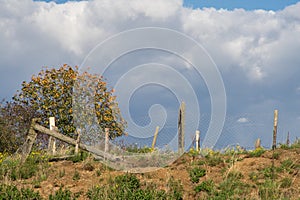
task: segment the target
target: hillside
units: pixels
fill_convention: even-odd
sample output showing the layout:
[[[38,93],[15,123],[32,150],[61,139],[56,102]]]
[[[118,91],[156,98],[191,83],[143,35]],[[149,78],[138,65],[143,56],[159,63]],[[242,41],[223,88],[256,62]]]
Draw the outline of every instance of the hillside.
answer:
[[[130,198],[135,199],[246,199],[300,199],[300,151],[299,144],[289,147],[283,145],[274,151],[261,149],[246,152],[234,150],[227,150],[222,153],[210,151],[207,156],[200,156],[194,151],[185,154],[170,166],[150,172],[133,174],[113,170],[96,161],[90,156],[86,158],[86,152],[74,159],[54,162],[49,162],[43,154],[33,152],[23,168],[19,166],[16,161],[2,161],[0,174],[1,176],[0,199],[5,199],[4,193],[20,192],[18,199],[22,197],[21,188],[30,188],[23,197],[24,200],[31,195],[36,195],[34,199],[67,199],[71,197],[78,199],[126,199]],[[15,185],[18,189],[10,187],[4,185]]]

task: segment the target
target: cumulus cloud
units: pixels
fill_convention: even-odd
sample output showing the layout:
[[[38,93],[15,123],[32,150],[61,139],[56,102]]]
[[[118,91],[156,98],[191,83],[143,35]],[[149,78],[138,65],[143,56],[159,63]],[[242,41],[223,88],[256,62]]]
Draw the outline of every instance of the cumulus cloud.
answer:
[[[217,65],[224,79],[228,97],[228,110],[234,112],[258,112],[267,108],[269,113],[273,105],[265,102],[275,102],[288,112],[300,107],[298,101],[294,98],[295,90],[299,95],[299,87],[300,61],[299,57],[300,47],[300,3],[288,7],[280,11],[269,11],[261,10],[247,11],[243,9],[228,10],[211,8],[195,9],[183,7],[183,0],[134,0],[130,1],[124,0],[97,0],[74,2],[69,2],[62,4],[41,2],[29,0],[2,0],[0,8],[0,73],[1,97],[10,98],[19,87],[22,80],[27,80],[43,66],[56,66],[66,63],[79,66],[87,54],[96,45],[115,34],[129,29],[150,26],[174,29],[188,35],[204,47]],[[164,64],[175,65],[171,55],[163,56]],[[182,62],[187,74],[191,69],[191,65]],[[193,87],[199,87],[198,81],[193,81]],[[247,118],[239,118],[240,122],[246,122]],[[133,60],[142,60],[139,56]],[[107,49],[107,51],[114,51],[114,49]]]

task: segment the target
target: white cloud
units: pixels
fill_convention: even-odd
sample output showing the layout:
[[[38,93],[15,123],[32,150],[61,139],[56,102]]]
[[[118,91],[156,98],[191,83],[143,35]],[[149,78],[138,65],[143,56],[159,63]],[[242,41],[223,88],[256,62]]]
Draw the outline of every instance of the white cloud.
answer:
[[[241,118],[240,118],[236,121],[239,123],[245,123],[249,122],[248,118],[243,117]]]
[[[295,112],[300,113],[299,101],[289,99],[290,95],[295,95],[295,90],[285,88],[297,88],[296,93],[300,93],[298,77],[300,73],[300,61],[299,57],[300,47],[300,3],[288,7],[278,12],[260,10],[252,11],[237,9],[230,11],[222,9],[218,10],[212,8],[194,9],[182,7],[182,0],[129,0],[93,0],[60,4],[40,2],[34,2],[30,0],[1,0],[0,5],[0,98],[10,98],[20,86],[21,82],[30,78],[32,74],[37,73],[43,65],[56,66],[65,63],[72,65],[80,65],[86,55],[93,47],[109,37],[115,34],[128,29],[148,26],[155,26],[175,29],[190,36],[205,47],[219,68],[223,77],[228,95],[228,102],[229,112],[241,112],[272,113],[274,107],[281,106],[280,112]],[[179,63],[170,56],[163,56],[160,61],[171,66]],[[236,121],[240,123],[246,123],[250,119],[242,117]],[[193,80],[194,87],[202,87],[197,81]],[[190,66],[183,62],[179,65],[190,69]],[[198,94],[202,99],[210,99],[202,94]],[[234,116],[240,116],[245,113],[239,113]],[[107,49],[107,51],[115,51],[115,49]],[[168,79],[167,75],[160,78]],[[128,67],[131,63],[124,63]],[[143,58],[137,57],[135,61]],[[136,79],[144,77],[142,75]]]

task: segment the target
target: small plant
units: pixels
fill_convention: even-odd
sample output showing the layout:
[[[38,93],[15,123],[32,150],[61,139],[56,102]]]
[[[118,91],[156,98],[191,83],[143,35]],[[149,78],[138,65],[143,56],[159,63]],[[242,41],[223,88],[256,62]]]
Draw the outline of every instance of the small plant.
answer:
[[[258,148],[254,150],[249,152],[248,153],[250,157],[260,157],[265,151],[266,150],[262,148]]]
[[[250,180],[254,181],[254,182],[258,180],[259,176],[260,175],[256,172],[251,172],[249,175]]]
[[[227,178],[230,179],[234,180],[238,180],[242,178],[243,178],[243,176],[241,172],[237,171],[232,171],[228,173]]]
[[[65,169],[61,170],[59,170],[59,175],[58,173],[59,178],[61,178],[65,176]]]
[[[72,178],[75,182],[76,181],[80,179],[80,174],[76,169]]]
[[[196,151],[196,149],[192,148],[191,147],[188,153],[189,156],[194,156],[192,157],[199,155],[199,151]]]
[[[178,181],[174,180],[174,177],[171,177],[168,181],[168,193],[169,199],[180,200],[182,200],[183,190],[182,184]]]
[[[267,167],[262,170],[262,172],[265,178],[272,179],[272,180],[276,178],[277,178],[277,174],[275,172],[278,170],[273,166],[269,166],[271,167]]]
[[[280,155],[280,153],[278,152],[274,152],[272,156],[272,158],[278,160]]]
[[[202,168],[198,167],[195,167],[193,168],[189,171],[190,179],[193,183],[198,183],[200,178],[206,175],[206,170]]]
[[[279,199],[280,197],[280,191],[278,185],[276,183],[269,179],[267,179],[264,183],[259,186],[259,195],[262,200]]]
[[[280,185],[281,188],[287,188],[291,187],[292,183],[292,179],[287,177],[286,177],[282,179]]]
[[[200,191],[207,192],[208,194],[212,194],[215,188],[214,182],[211,180],[207,180],[209,181],[204,181],[202,182],[194,188],[195,192],[202,192]]]
[[[289,148],[291,147],[286,144],[279,144],[279,148],[287,150],[287,149],[291,149]]]
[[[80,162],[86,160],[89,156],[89,152],[83,151],[79,151],[78,154],[76,154],[68,159],[70,160],[74,163]]]
[[[290,159],[287,159],[281,162],[281,166],[279,168],[280,171],[285,171],[289,173],[293,172],[296,169],[300,170],[298,169],[300,169],[300,165],[298,165],[295,163],[294,162],[294,161]]]
[[[96,172],[96,174],[98,177],[102,175],[100,174],[102,174],[100,169],[97,169]]]
[[[223,163],[223,158],[222,160],[221,156],[219,152],[215,153],[211,153],[205,156],[207,165],[211,166],[211,167],[219,165],[221,163]]]
[[[291,146],[291,148],[295,149],[296,148],[300,148],[300,139],[296,139],[295,141]]]
[[[72,198],[72,192],[69,190],[68,189],[64,190],[63,191],[62,187],[60,187],[59,190],[56,191],[54,195],[50,194],[49,196],[49,200],[69,200],[74,199],[76,198]]]

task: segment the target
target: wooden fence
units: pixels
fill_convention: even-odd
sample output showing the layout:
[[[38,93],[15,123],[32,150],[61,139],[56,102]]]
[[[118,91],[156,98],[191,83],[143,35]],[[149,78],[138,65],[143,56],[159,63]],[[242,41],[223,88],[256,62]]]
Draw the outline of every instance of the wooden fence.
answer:
[[[33,145],[36,139],[38,133],[49,135],[48,152],[53,155],[57,154],[56,153],[56,139],[60,140],[69,144],[75,146],[75,154],[77,154],[79,148],[88,151],[93,154],[99,158],[106,159],[113,161],[119,160],[121,157],[114,156],[108,153],[109,151],[109,128],[105,128],[105,143],[104,152],[92,146],[87,145],[80,142],[81,131],[77,129],[77,134],[78,136],[76,140],[65,135],[61,134],[55,126],[55,121],[54,117],[50,117],[49,122],[50,126],[49,129],[42,126],[38,123],[39,119],[33,119],[27,136],[26,140],[21,149],[21,161],[24,162],[30,153]],[[185,106],[184,102],[182,102],[179,109],[178,124],[178,152],[183,154],[184,150],[184,139],[185,117]],[[278,120],[278,110],[274,110],[274,115],[273,138],[272,149],[276,149],[276,143]],[[200,151],[200,131],[196,129],[195,136],[195,147],[196,151]],[[152,149],[154,149],[156,144],[157,137],[159,132],[159,128],[157,125],[154,135],[152,145]],[[261,144],[260,138],[258,138],[255,143],[255,149],[260,148]],[[287,144],[289,144],[289,133],[287,139]]]

